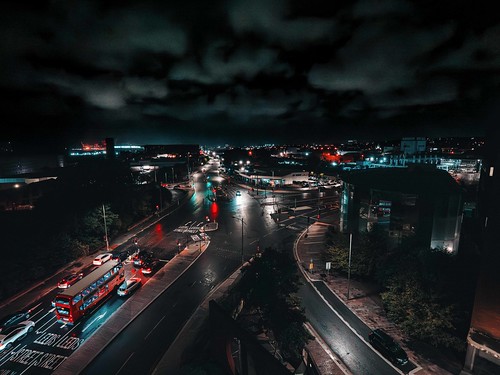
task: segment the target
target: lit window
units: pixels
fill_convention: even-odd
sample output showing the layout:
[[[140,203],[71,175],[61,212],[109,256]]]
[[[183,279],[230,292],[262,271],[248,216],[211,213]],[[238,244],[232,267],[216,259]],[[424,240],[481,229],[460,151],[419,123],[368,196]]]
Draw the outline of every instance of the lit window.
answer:
[[[489,175],[491,178],[494,174],[494,168],[492,165],[489,170]]]

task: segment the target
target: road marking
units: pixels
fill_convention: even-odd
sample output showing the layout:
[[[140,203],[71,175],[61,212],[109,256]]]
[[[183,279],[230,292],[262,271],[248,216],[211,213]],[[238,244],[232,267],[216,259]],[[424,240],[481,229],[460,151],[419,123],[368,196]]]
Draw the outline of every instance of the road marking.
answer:
[[[38,304],[33,307],[29,309],[29,311],[33,311],[34,310],[39,306],[42,304],[40,303]],[[37,315],[43,311],[44,310],[42,307],[42,309],[35,313],[30,316],[33,317]]]
[[[117,374],[121,371],[130,359],[134,354],[136,352],[132,352],[127,359],[119,369],[117,372]]]
[[[144,340],[148,340],[147,339],[149,336],[156,328],[162,321],[166,316],[167,315],[164,315],[151,330],[145,337]]]
[[[310,323],[305,323],[304,325],[311,335],[315,336],[318,338],[316,341],[336,364],[337,364],[340,369],[344,374],[349,375],[350,371],[346,368],[346,366],[336,355],[331,349],[324,341],[322,337],[317,333]]]
[[[19,344],[15,347],[14,347],[9,351],[5,352],[6,356],[2,359],[5,359],[0,365],[1,366],[10,360],[11,356],[16,354],[16,351],[18,347],[20,347],[19,350],[20,350],[24,349],[27,345],[26,344],[21,347],[20,348],[21,344]],[[3,352],[2,354],[4,354]]]
[[[93,320],[85,327],[83,328],[82,332],[85,332],[88,328],[92,326],[93,323],[103,318],[106,314],[106,312],[103,312],[103,313],[99,315]]]
[[[46,325],[51,322],[52,318],[51,318],[38,329],[36,331],[37,334],[44,333],[51,327],[55,324],[57,323],[57,319],[54,315],[54,322],[48,326],[48,327],[43,330],[40,329]]]
[[[80,324],[82,322],[79,322],[75,325],[64,335],[62,337],[59,341],[54,344],[54,346],[56,346],[60,344],[60,343],[65,337],[66,336]]]
[[[36,324],[41,320],[54,311],[55,311],[55,308],[50,309],[45,315],[44,315],[39,319],[35,321],[35,325]]]

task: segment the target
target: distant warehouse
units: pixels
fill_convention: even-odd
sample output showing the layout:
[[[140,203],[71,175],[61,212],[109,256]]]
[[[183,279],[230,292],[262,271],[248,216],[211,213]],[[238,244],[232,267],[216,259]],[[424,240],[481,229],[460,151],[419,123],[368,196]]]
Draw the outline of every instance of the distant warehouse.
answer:
[[[458,249],[463,208],[462,191],[460,187],[452,177],[445,171],[425,166],[414,165],[408,168],[394,168],[372,169],[347,173],[343,177],[344,182],[341,200],[340,231],[348,233],[355,232],[370,231],[375,223],[388,232],[392,247],[398,245],[403,237],[415,235],[432,249],[440,249],[449,253],[456,253]]]

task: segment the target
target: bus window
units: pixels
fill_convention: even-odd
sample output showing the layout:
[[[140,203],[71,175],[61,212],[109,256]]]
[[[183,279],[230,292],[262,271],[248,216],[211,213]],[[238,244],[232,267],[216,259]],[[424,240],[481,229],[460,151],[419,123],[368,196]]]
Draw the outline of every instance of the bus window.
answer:
[[[81,300],[82,296],[83,295],[79,294],[78,295],[74,297],[72,302],[74,303],[72,304],[75,304]]]
[[[57,306],[56,308],[58,313],[61,315],[69,315],[70,310],[68,309],[70,308],[66,308]]]
[[[69,305],[70,304],[70,300],[66,297],[59,297],[55,298],[54,302],[57,304]]]

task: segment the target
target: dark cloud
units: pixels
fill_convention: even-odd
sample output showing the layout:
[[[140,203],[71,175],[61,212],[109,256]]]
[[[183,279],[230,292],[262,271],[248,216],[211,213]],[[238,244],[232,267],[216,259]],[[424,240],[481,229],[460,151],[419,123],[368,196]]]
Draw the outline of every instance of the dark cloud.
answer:
[[[34,124],[44,124],[32,134],[68,141],[83,137],[103,138],[111,135],[126,142],[182,141],[203,143],[332,141],[341,137],[372,137],[410,134],[421,135],[482,135],[490,96],[497,95],[500,82],[500,23],[486,2],[408,0],[352,1],[245,0],[183,1],[84,1],[40,0],[29,7],[21,2],[5,2],[0,17],[0,86],[5,128],[2,138],[29,137],[25,127]]]

